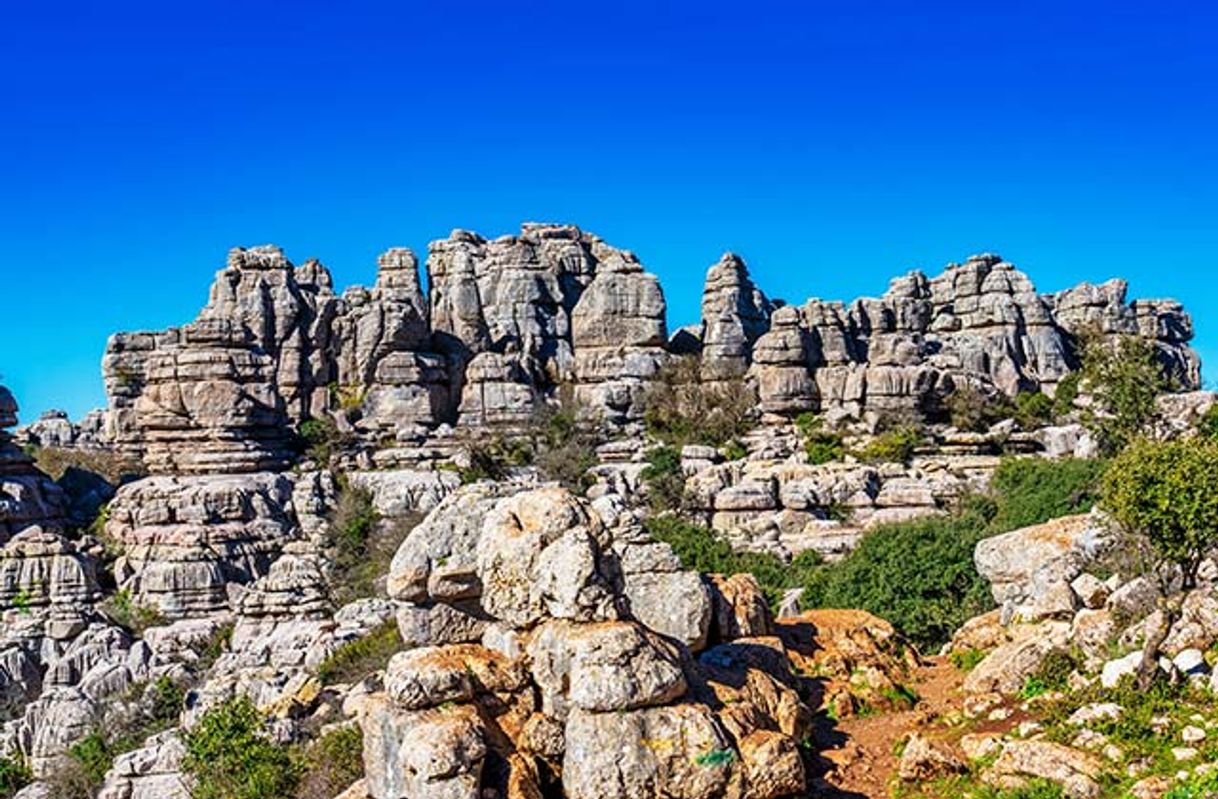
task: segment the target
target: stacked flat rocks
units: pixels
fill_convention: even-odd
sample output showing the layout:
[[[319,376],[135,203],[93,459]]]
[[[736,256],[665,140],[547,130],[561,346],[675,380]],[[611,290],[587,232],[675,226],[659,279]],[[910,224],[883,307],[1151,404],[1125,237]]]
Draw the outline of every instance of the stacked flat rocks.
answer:
[[[986,393],[1053,392],[1058,382],[1078,365],[1080,335],[1140,335],[1154,342],[1165,370],[1184,390],[1199,386],[1199,361],[1191,347],[1192,322],[1177,302],[1161,300],[1127,302],[1124,281],[1088,284],[1051,295],[1038,294],[1026,275],[996,255],[976,255],[932,278],[916,271],[894,280],[885,295],[844,304],[813,299],[798,307],[771,300],[755,285],[741,257],[727,253],[707,271],[699,323],[667,336],[665,299],[658,281],[635,256],[571,225],[526,224],[518,235],[490,239],[462,230],[429,245],[425,298],[416,259],[408,249],[390,249],[379,258],[376,284],[335,295],[328,270],[314,259],[297,268],[274,246],[234,250],[213,284],[210,301],[193,324],[156,333],[117,333],[108,344],[104,365],[109,402],[104,436],[121,450],[177,473],[275,470],[290,454],[286,429],[334,412],[356,440],[369,449],[416,446],[443,425],[521,425],[566,386],[584,406],[607,422],[626,425],[641,419],[643,388],[669,360],[686,354],[697,357],[703,381],[746,379],[766,415],[789,418],[807,411],[866,420],[899,414],[943,415],[945,399],[964,385]]]
[[[407,537],[393,562],[389,591],[403,602],[398,618],[403,639],[413,647],[392,657],[384,678],[384,691],[367,696],[359,711],[365,737],[366,793],[374,799],[469,798],[494,795],[519,797],[561,794],[569,799],[640,799],[663,796],[776,798],[801,793],[808,785],[797,743],[809,731],[810,715],[755,580],[745,577],[707,579],[682,569],[668,546],[650,540],[631,513],[610,497],[590,503],[554,486],[530,490],[478,483],[449,496]]]

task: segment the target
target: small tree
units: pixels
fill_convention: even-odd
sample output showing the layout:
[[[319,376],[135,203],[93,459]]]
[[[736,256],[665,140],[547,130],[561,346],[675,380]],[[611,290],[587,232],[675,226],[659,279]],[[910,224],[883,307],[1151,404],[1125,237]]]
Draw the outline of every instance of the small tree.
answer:
[[[1199,565],[1206,553],[1218,540],[1218,441],[1198,438],[1168,442],[1138,441],[1128,447],[1113,461],[1103,480],[1102,505],[1128,531],[1145,535],[1162,561],[1179,565],[1185,588],[1194,587]]]
[[[1092,335],[1084,340],[1082,375],[1085,389],[1092,400],[1083,417],[1084,424],[1095,435],[1102,450],[1108,455],[1118,452],[1144,431],[1154,415],[1156,397],[1170,387],[1156,358],[1153,344],[1140,336],[1125,335],[1112,342]]]
[[[1137,680],[1141,689],[1149,688],[1154,678],[1159,651],[1181,613],[1182,595],[1169,593],[1171,573],[1161,567],[1170,563],[1179,567],[1183,589],[1193,588],[1202,558],[1218,540],[1218,441],[1196,438],[1169,442],[1138,441],[1126,448],[1108,469],[1103,482],[1102,504],[1130,535],[1143,537],[1148,542],[1157,562],[1152,568],[1159,578],[1161,594],[1157,624],[1147,632]]]

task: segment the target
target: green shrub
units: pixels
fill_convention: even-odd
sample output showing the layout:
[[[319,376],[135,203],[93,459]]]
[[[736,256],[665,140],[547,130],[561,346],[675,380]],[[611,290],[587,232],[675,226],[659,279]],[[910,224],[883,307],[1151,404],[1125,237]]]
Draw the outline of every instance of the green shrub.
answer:
[[[840,561],[814,572],[803,598],[804,606],[860,607],[888,620],[910,639],[924,648],[938,648],[963,621],[992,607],[988,584],[977,574],[973,559],[975,544],[983,538],[1088,509],[1095,500],[1105,465],[1102,461],[1005,458],[996,471],[988,494],[965,495],[950,516],[925,518],[881,526],[864,537],[858,548]]]
[[[1021,427],[1028,431],[1050,424],[1054,419],[1054,400],[1039,391],[1021,392],[1014,398],[1013,417]]]
[[[1073,655],[1067,652],[1059,651],[1053,651],[1048,654],[1037,669],[1025,679],[1020,695],[1023,699],[1030,699],[1044,694],[1051,691],[1063,691],[1068,687],[1070,674],[1075,671],[1078,665]]]
[[[1218,402],[1215,405],[1211,406],[1198,422],[1197,429],[1200,436],[1207,439],[1218,440]]]
[[[363,747],[363,735],[360,726],[353,724],[326,732],[303,748],[301,759],[306,766],[296,793],[297,799],[330,799],[338,795],[364,776]]]
[[[1101,460],[1073,459],[1050,460],[1036,457],[1008,457],[1001,461],[992,478],[991,485],[997,506],[990,528],[995,532],[1004,532],[1040,523],[1063,516],[1086,511],[1098,500],[1099,484],[1107,464]]]
[[[0,799],[11,799],[15,794],[32,781],[32,774],[21,759],[13,757],[0,757]]]
[[[1053,398],[1053,412],[1055,420],[1063,421],[1075,412],[1074,403],[1079,397],[1082,372],[1075,371],[1068,374],[1061,379],[1057,385]]]
[[[648,502],[655,511],[679,510],[683,503],[685,479],[681,464],[681,455],[679,450],[670,446],[661,446],[647,452],[647,465],[640,474],[640,478],[647,489]]]
[[[298,429],[298,434],[303,446],[305,455],[323,466],[327,464],[343,443],[344,438],[333,420],[328,418],[312,418],[302,422]]]
[[[325,684],[356,682],[371,673],[384,669],[392,655],[404,647],[395,621],[389,620],[374,630],[368,635],[342,645],[320,663],[317,669],[318,678]]]
[[[645,524],[652,537],[669,544],[685,568],[705,573],[731,574],[750,573],[756,578],[771,607],[776,609],[784,590],[802,586],[821,568],[821,560],[815,552],[809,551],[800,554],[788,564],[771,554],[735,552],[729,544],[707,528],[672,517],[649,518]]]
[[[1144,432],[1155,414],[1155,397],[1169,388],[1151,342],[1138,336],[1121,336],[1113,345],[1095,336],[1085,341],[1083,352],[1083,384],[1093,402],[1083,414],[1083,423],[1094,434],[1104,454],[1115,454]]]
[[[263,731],[263,720],[249,698],[242,697],[229,700],[210,709],[201,716],[194,727],[182,733],[186,751],[182,764],[183,770],[194,782],[192,799],[283,799],[292,795],[300,782],[300,767],[287,749],[276,744]]]
[[[840,460],[844,457],[846,450],[842,434],[838,432],[825,430],[821,417],[811,413],[805,413],[798,416],[795,422],[803,440],[804,448],[809,463],[816,465]]]
[[[97,793],[116,757],[139,747],[149,737],[176,725],[185,700],[185,689],[167,676],[162,676],[152,683],[137,683],[127,690],[126,701],[140,708],[134,714],[118,710],[107,712],[95,729],[68,749],[68,759],[51,777],[54,795],[60,799],[89,799]]]
[[[60,789],[69,788],[65,793],[74,793],[86,797],[94,795],[104,782],[105,773],[111,768],[116,753],[102,732],[94,731],[70,747],[68,754],[76,766],[70,780],[63,780],[59,785]]]
[[[899,426],[876,435],[872,440],[856,452],[857,458],[868,463],[883,463],[887,462],[908,463],[918,446],[923,443],[923,434],[915,426]]]
[[[987,653],[982,650],[974,648],[957,651],[952,651],[948,656],[950,661],[954,667],[963,672],[968,672],[972,670],[986,657]]]
[[[986,532],[987,518],[974,512],[963,511],[948,517],[932,517],[880,526],[864,537],[857,548],[837,563],[813,573],[807,583],[803,603],[805,607],[861,608],[889,621],[915,644],[926,649],[938,649],[964,621],[992,607],[988,584],[977,574],[973,561],[973,548]]]
[[[748,450],[743,443],[736,439],[732,439],[718,450],[725,460],[730,461],[734,461],[744,459],[748,454]]]
[[[1102,505],[1127,531],[1146,535],[1158,555],[1164,560],[1176,563],[1182,570],[1185,587],[1193,587],[1202,557],[1218,540],[1218,441],[1195,438],[1170,442],[1137,441],[1122,452],[1113,462],[1104,477]]]

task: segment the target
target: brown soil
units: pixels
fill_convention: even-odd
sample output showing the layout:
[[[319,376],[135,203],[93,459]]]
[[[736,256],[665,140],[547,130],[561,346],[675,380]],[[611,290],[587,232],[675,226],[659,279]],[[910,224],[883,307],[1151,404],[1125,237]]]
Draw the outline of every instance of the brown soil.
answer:
[[[914,709],[880,713],[845,720],[823,731],[820,757],[826,770],[821,778],[816,796],[834,799],[883,799],[890,795],[889,785],[897,767],[899,747],[909,733],[927,726],[940,716],[960,708],[963,675],[943,657],[925,658],[923,665],[915,669],[909,684],[918,694],[919,700]]]

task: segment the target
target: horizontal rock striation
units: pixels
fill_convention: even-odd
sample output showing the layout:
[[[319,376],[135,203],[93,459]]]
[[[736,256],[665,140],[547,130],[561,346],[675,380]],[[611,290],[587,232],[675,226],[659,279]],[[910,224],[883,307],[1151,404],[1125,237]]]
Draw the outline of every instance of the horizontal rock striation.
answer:
[[[668,338],[664,291],[633,254],[569,225],[526,224],[518,235],[490,239],[462,230],[429,245],[426,296],[411,251],[391,248],[380,257],[376,284],[335,293],[327,269],[313,259],[296,268],[275,246],[233,250],[196,322],[166,331],[116,334],[108,344],[103,364],[109,401],[106,435],[123,452],[142,456],[153,473],[251,472],[280,469],[293,454],[290,430],[306,420],[333,414],[363,448],[412,448],[440,425],[521,425],[567,387],[578,404],[611,424],[628,425],[642,419],[644,387],[675,357],[694,355],[703,381],[745,380],[765,415],[789,418],[806,411],[873,422],[894,415],[942,416],[945,399],[964,386],[989,394],[1053,390],[1077,367],[1081,336],[1139,335],[1153,341],[1165,371],[1181,389],[1196,388],[1200,379],[1191,321],[1178,302],[1128,299],[1124,281],[1082,285],[1054,294],[1039,294],[1027,276],[995,254],[976,255],[932,278],[916,271],[893,280],[884,296],[845,303],[812,299],[795,307],[770,299],[754,284],[742,259],[729,253],[707,271],[699,324]]]

